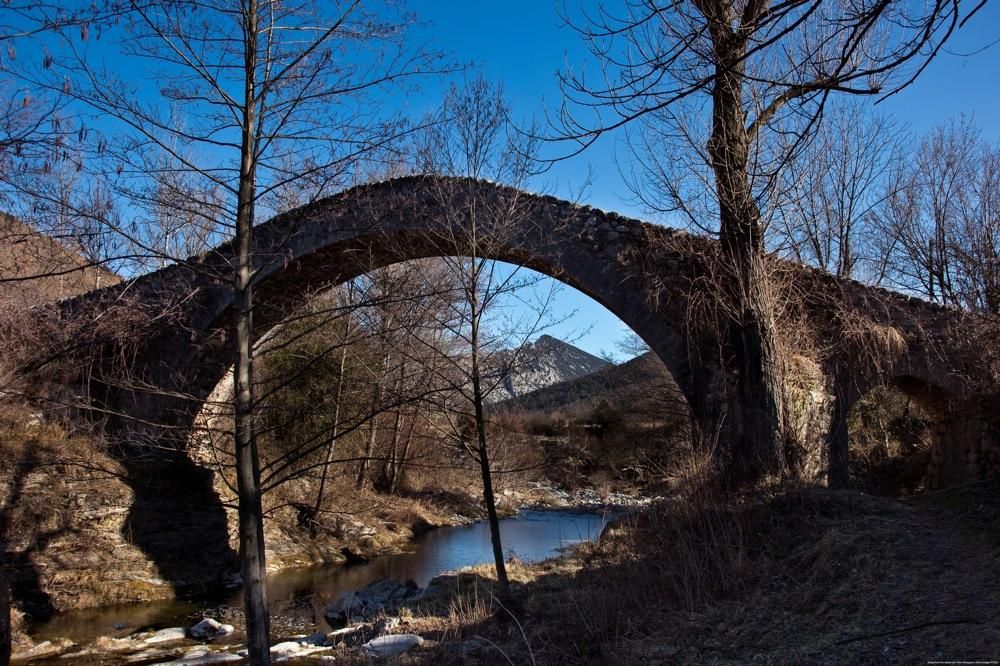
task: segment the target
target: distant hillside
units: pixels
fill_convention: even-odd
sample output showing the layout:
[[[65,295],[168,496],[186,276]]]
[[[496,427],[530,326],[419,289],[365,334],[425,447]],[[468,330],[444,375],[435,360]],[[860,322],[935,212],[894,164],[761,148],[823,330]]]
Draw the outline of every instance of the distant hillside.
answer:
[[[593,355],[565,342],[548,335],[542,335],[534,343],[528,343],[510,363],[501,369],[502,383],[502,390],[497,390],[491,397],[492,403],[522,396],[555,384],[581,378],[613,366],[609,361]]]
[[[32,226],[6,214],[0,213],[0,280],[15,280],[0,282],[0,298],[13,302],[18,300],[27,305],[65,298],[120,282],[121,278],[112,272],[100,267],[90,266],[84,257],[65,245],[35,230]]]
[[[607,401],[609,405],[624,413],[645,410],[653,414],[667,408],[674,411],[680,398],[676,384],[663,364],[651,351],[619,365],[609,365],[597,371],[574,379],[554,384],[516,397],[503,403],[504,409],[532,412],[552,412],[556,410],[567,412],[585,412],[591,410],[602,401]]]

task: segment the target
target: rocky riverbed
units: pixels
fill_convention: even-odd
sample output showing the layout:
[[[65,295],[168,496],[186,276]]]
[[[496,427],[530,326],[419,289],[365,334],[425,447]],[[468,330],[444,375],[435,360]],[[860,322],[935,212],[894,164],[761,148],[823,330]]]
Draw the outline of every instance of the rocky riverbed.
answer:
[[[436,573],[488,561],[488,530],[483,523],[428,531],[413,546],[413,553],[386,555],[349,567],[330,565],[303,569],[303,574],[279,575],[268,588],[272,603],[272,635],[280,639],[275,642],[276,656],[299,658],[339,649],[359,655],[365,642],[406,631],[406,620],[395,613],[425,606],[440,590],[443,579]],[[34,633],[36,642],[21,637],[15,657],[21,660],[41,660],[64,656],[93,663],[207,663],[240,656],[243,620],[236,595],[228,603],[176,605],[159,609],[123,606],[115,610],[89,612],[76,624],[71,613]],[[523,493],[506,493],[503,504],[514,514],[514,507],[530,503],[545,506],[544,510],[527,510],[516,519],[507,518],[502,524],[507,550],[531,561],[560,554],[565,546],[598,536],[608,515],[649,501],[633,495],[603,496],[586,491],[572,494],[541,484]],[[322,640],[317,629],[332,629]],[[414,576],[424,588],[413,582],[401,583]],[[608,499],[615,501],[614,508],[608,508]]]
[[[433,647],[437,642],[408,631],[409,619],[425,604],[433,604],[455,587],[456,573],[435,577],[426,588],[418,588],[414,583],[385,580],[376,581],[360,589],[345,592],[327,606],[324,613],[329,631],[294,634],[295,622],[280,616],[274,618],[275,634],[283,636],[270,647],[275,662],[308,661],[321,663],[391,657],[408,651]],[[240,613],[230,611],[236,626],[206,616],[192,624],[131,633],[123,636],[103,635],[83,645],[66,639],[43,641],[14,654],[13,660],[47,663],[105,664],[205,664],[242,661],[246,656],[245,629]]]

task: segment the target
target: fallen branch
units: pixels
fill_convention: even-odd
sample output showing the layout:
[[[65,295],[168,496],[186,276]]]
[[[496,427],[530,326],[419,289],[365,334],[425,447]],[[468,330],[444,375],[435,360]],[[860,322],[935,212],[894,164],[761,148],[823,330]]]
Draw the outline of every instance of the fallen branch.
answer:
[[[882,637],[914,631],[934,626],[939,626],[963,624],[981,624],[991,618],[983,619],[960,619],[933,621],[878,633],[856,636],[839,640],[834,644],[841,645],[869,639]]]

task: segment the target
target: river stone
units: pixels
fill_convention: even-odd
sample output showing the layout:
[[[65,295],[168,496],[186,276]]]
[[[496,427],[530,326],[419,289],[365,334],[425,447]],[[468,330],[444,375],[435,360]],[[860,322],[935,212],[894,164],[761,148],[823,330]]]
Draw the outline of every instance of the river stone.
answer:
[[[194,639],[201,640],[206,640],[213,639],[221,635],[227,635],[227,633],[220,631],[224,625],[212,618],[204,618],[189,629],[189,633]]]
[[[148,647],[144,650],[133,654],[128,654],[121,658],[121,663],[154,663],[158,660],[169,660],[172,658],[174,651],[170,649],[164,648]]]
[[[295,641],[286,641],[274,645],[270,647],[270,653],[277,655],[295,654],[302,648],[301,644]]]
[[[53,641],[44,641],[36,644],[28,650],[21,652],[15,652],[12,656],[13,661],[41,659],[55,656],[73,647],[74,643],[67,639],[60,639]]]
[[[356,618],[362,620],[374,617],[381,613],[390,611],[398,607],[401,603],[418,595],[420,591],[414,582],[401,583],[386,579],[373,582],[358,591],[347,591],[338,596],[324,611],[324,615],[331,627],[338,628]]]
[[[276,657],[276,661],[287,661],[331,649],[329,646],[318,646],[306,644],[298,641],[286,641],[270,647],[271,654]]]
[[[184,654],[180,659],[165,662],[161,662],[156,666],[178,666],[183,665],[188,666],[239,661],[243,658],[235,654],[223,652],[216,652],[206,649],[197,649]]]
[[[422,637],[412,634],[401,634],[384,636],[373,639],[361,647],[362,651],[370,657],[379,658],[389,657],[400,654],[423,644],[424,640]]]
[[[156,632],[151,636],[142,641],[147,644],[155,644],[169,642],[178,640],[182,640],[186,638],[186,633],[184,627],[173,627],[162,629]]]

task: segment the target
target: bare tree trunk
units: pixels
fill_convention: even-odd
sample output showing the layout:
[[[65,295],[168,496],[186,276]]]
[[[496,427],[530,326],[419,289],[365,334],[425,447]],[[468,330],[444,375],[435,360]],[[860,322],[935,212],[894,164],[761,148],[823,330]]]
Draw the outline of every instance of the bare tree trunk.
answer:
[[[401,407],[397,407],[395,413],[392,436],[390,446],[383,469],[383,480],[384,488],[390,492],[394,484],[394,480],[396,473],[397,457],[402,421],[402,411]]]
[[[333,429],[331,437],[326,448],[324,462],[321,473],[321,477],[313,512],[312,519],[314,524],[321,510],[330,466],[331,466],[339,434],[341,401],[343,385],[343,376],[346,365],[347,346],[345,340],[339,364],[338,382],[336,391]]]
[[[12,608],[11,597],[6,572],[6,565],[0,560],[0,666],[9,666],[10,662],[12,641],[12,631],[11,614]],[[3,551],[0,549],[0,557],[3,557]]]
[[[402,423],[402,404],[397,404],[395,411],[393,430],[390,448],[383,469],[384,487],[391,492],[395,482],[397,459],[396,460],[400,436],[400,431]],[[405,360],[400,363],[399,374],[396,384],[396,398],[398,402],[405,374],[406,365]]]
[[[356,486],[357,490],[364,490],[367,484],[368,474],[371,459],[373,455],[378,431],[378,414],[372,416],[369,428],[369,435],[366,441],[365,450],[359,465]],[[381,390],[377,388],[375,391],[375,402],[379,402]]]
[[[492,547],[500,593],[504,597],[509,596],[509,582],[506,570],[492,481],[487,439],[479,363],[479,333],[480,315],[477,304],[476,286],[470,289],[471,321],[471,329],[470,334],[473,396],[479,461],[483,485],[483,495],[490,528]],[[474,263],[478,260],[473,259],[473,285],[478,285],[478,268]]]
[[[394,465],[392,479],[391,477],[389,492],[394,495],[397,492],[399,481],[402,476],[403,469],[407,460],[417,416],[416,410],[411,418],[402,450],[399,457],[398,463]]]
[[[335,405],[333,429],[331,437],[326,448],[324,462],[322,467],[320,483],[313,511],[312,519],[314,526],[316,518],[321,510],[325,492],[325,488],[333,458],[339,433],[342,392],[346,365],[347,347],[351,329],[351,320],[348,316],[344,337],[341,342],[344,346],[341,352],[338,371],[338,380],[335,398]],[[349,301],[353,303],[353,287],[348,285]]]
[[[767,473],[784,472],[783,433],[784,404],[782,365],[772,319],[761,217],[751,189],[747,169],[750,145],[742,102],[743,62],[741,46],[733,48],[719,63],[713,96],[713,126],[708,148],[712,158],[720,210],[720,232],[732,310],[729,336],[735,357],[738,378],[737,395],[741,420],[737,441],[726,443],[733,451],[726,461],[726,474],[730,482],[755,481]],[[713,22],[713,39],[718,49],[723,51],[736,39],[731,32]]]
[[[368,472],[374,452],[378,431],[378,419],[382,397],[382,381],[390,358],[387,353],[383,360],[382,371],[377,379],[373,395],[372,409],[375,410],[372,416],[369,429],[369,436],[366,441],[366,448],[359,466],[356,486],[357,490],[363,490],[367,484]]]
[[[235,441],[241,569],[244,587],[244,606],[249,662],[255,666],[270,664],[269,619],[265,583],[265,551],[259,462],[253,417],[252,330],[252,239],[256,175],[256,142],[255,93],[257,46],[256,0],[249,1],[245,50],[245,84],[243,114],[240,177],[237,206],[236,234],[237,258],[235,281],[235,361],[234,368],[235,400]]]

